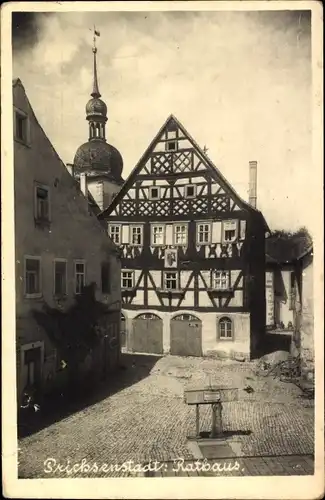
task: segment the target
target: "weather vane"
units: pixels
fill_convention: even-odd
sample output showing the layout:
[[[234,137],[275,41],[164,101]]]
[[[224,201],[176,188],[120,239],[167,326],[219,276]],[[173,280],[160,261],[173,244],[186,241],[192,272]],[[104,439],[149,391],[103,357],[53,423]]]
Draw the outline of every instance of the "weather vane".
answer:
[[[96,37],[100,37],[100,31],[96,30],[95,24],[93,27],[93,52],[95,53],[97,52],[96,43]],[[91,30],[91,28],[88,29]]]

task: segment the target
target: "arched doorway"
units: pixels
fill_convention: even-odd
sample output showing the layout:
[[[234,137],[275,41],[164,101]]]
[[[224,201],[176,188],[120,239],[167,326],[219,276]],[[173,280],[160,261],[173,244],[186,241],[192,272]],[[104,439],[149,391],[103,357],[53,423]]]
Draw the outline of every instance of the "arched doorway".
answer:
[[[176,316],[171,319],[170,330],[170,353],[174,355],[185,356],[202,356],[202,323],[200,319],[193,315],[184,313]]]
[[[141,352],[157,354],[163,354],[163,322],[160,317],[152,313],[143,313],[133,319],[132,338],[131,348],[133,352]]]

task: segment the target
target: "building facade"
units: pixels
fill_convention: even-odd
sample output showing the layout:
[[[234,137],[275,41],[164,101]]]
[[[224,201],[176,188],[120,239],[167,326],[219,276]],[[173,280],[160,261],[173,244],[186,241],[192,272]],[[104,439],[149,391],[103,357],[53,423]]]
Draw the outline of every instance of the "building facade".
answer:
[[[283,348],[290,351],[295,355],[300,354],[303,364],[312,365],[314,358],[314,345],[313,278],[313,247],[311,238],[304,229],[295,234],[287,234],[274,235],[266,240],[266,295],[267,341],[273,337],[274,348]]]
[[[195,356],[211,354],[223,356],[238,356],[247,359],[255,356],[262,340],[265,323],[265,234],[268,229],[262,214],[253,206],[242,200],[182,125],[174,116],[170,116],[156,136],[110,205],[99,216],[99,220],[107,220],[110,237],[120,247],[122,266],[121,277],[123,312],[127,347],[130,351]],[[253,186],[251,204],[255,203],[256,191]],[[251,162],[251,171],[256,173],[256,162]]]
[[[108,238],[106,229],[97,219],[88,202],[58,156],[35,116],[21,81],[17,79],[13,84],[15,223],[16,297],[17,395],[19,400],[27,387],[36,387],[44,391],[50,388],[60,376],[67,361],[55,340],[54,327],[51,331],[45,326],[51,323],[49,310],[56,318],[59,311],[64,316],[82,296],[87,285],[93,284],[95,304],[100,303],[103,307],[94,319],[99,339],[97,346],[80,367],[80,371],[92,369],[95,363],[98,370],[103,374],[115,369],[119,363],[120,293],[120,261],[115,244]],[[71,333],[78,335],[78,325],[72,321],[69,326]],[[38,322],[39,317],[43,318],[43,323]]]

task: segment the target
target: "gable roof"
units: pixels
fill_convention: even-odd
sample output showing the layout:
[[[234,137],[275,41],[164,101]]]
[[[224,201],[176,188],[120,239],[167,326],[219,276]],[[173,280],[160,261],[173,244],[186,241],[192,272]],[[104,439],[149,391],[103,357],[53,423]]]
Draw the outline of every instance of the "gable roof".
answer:
[[[210,169],[213,174],[217,174],[221,185],[225,189],[230,193],[243,208],[258,213],[262,217],[268,231],[269,229],[266,222],[261,212],[242,199],[239,195],[218,169],[213,163],[203,150],[188,132],[175,116],[171,114],[160,129],[151,142],[149,146],[141,157],[136,165],[122,186],[120,190],[110,205],[97,216],[101,218],[108,216],[117,205],[126,193],[152,152],[156,143],[163,132],[171,122],[175,122],[184,135],[192,145],[194,149],[198,152]]]

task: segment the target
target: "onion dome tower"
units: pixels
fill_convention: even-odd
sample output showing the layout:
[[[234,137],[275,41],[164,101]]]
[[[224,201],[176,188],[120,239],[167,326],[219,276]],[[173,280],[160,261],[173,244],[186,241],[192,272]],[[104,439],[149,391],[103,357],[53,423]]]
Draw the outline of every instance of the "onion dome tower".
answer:
[[[74,175],[78,178],[82,174],[86,174],[88,188],[101,210],[108,207],[114,196],[119,190],[124,181],[121,176],[123,167],[123,160],[121,155],[117,149],[106,141],[107,106],[101,98],[99,90],[97,71],[97,57],[96,36],[100,35],[98,31],[94,30],[93,61],[93,89],[91,94],[91,98],[86,105],[86,117],[89,127],[89,136],[88,141],[80,146],[77,150],[74,158],[73,167]]]

